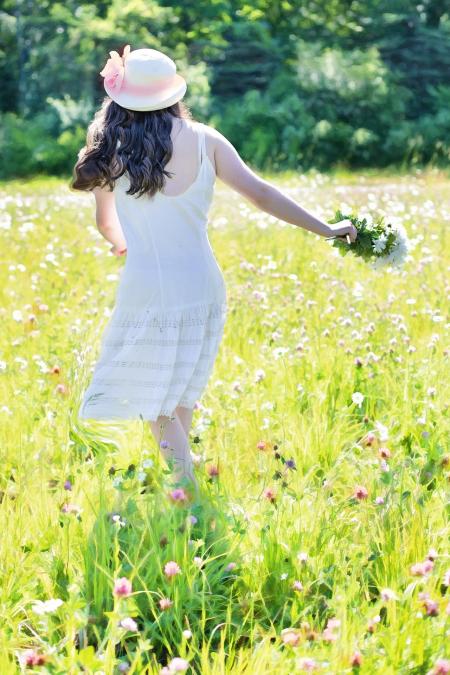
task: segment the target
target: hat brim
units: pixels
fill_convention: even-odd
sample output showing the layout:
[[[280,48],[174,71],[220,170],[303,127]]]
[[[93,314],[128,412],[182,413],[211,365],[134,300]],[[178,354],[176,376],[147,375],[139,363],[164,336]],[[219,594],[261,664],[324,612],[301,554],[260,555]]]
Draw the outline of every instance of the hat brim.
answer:
[[[176,73],[174,83],[169,87],[156,95],[138,95],[127,92],[125,84],[118,93],[110,89],[104,80],[104,88],[108,96],[122,107],[135,111],[147,111],[156,110],[168,107],[181,99],[184,95],[187,89],[187,84],[184,78]]]

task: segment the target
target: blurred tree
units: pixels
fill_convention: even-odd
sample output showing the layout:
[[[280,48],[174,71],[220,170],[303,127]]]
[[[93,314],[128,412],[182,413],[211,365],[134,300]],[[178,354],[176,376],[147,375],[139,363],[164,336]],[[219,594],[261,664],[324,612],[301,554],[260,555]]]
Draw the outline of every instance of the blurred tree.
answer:
[[[0,15],[0,76],[2,80],[0,119],[9,154],[27,155],[27,170],[45,165],[41,158],[55,156],[54,167],[62,165],[76,143],[81,131],[105,94],[100,72],[111,50],[149,46],[170,54],[189,83],[186,98],[195,115],[207,118],[226,132],[244,156],[264,166],[281,167],[314,164],[324,168],[339,160],[355,165],[409,160],[416,161],[448,158],[448,92],[450,88],[450,22],[448,0],[351,0],[147,0],[65,0],[2,0]]]

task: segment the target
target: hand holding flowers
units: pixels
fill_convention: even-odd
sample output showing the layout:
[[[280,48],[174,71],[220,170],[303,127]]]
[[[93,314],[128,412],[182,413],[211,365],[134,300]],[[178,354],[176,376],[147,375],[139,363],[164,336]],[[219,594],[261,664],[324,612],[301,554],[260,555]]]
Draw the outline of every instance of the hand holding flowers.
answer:
[[[340,255],[346,255],[349,251],[368,262],[370,262],[373,269],[377,269],[384,266],[400,267],[405,261],[410,249],[410,243],[405,228],[399,224],[384,223],[384,216],[375,222],[370,215],[360,218],[356,214],[344,215],[340,210],[336,210],[334,218],[329,221],[334,234],[327,239],[333,239],[332,246],[338,249]],[[356,229],[357,235],[353,241],[345,241],[340,230],[352,227]]]

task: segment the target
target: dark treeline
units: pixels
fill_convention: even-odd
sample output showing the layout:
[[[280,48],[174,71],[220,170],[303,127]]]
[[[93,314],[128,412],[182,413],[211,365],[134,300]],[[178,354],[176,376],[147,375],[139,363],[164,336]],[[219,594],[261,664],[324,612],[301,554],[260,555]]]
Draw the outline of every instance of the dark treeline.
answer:
[[[114,0],[49,2],[45,0],[3,0],[0,6],[0,178],[38,173],[69,173],[85,140],[86,127],[105,94],[99,73],[112,49],[151,47],[163,51],[176,61],[180,73],[189,81],[185,100],[195,117],[218,128],[233,142],[245,160],[257,169],[326,169],[338,165],[353,167],[447,165],[450,155],[450,18],[447,0],[314,0],[253,0],[249,3],[230,0]]]

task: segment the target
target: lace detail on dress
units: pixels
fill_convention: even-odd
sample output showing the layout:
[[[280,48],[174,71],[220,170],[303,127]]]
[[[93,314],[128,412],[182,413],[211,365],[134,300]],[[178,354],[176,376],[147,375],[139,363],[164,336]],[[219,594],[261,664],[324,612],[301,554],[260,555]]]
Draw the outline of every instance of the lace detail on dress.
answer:
[[[157,311],[153,308],[134,310],[122,310],[117,307],[113,310],[113,314],[110,322],[112,326],[116,326],[122,328],[161,327],[168,327],[204,325],[209,318],[222,317],[227,311],[226,301],[222,303],[214,303],[190,306],[179,309],[174,309],[161,312]]]

